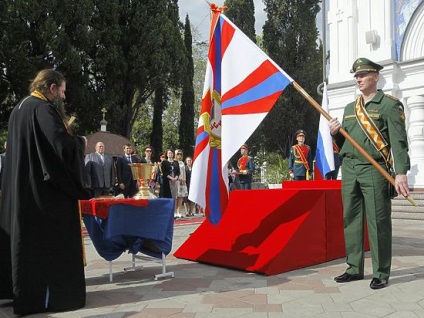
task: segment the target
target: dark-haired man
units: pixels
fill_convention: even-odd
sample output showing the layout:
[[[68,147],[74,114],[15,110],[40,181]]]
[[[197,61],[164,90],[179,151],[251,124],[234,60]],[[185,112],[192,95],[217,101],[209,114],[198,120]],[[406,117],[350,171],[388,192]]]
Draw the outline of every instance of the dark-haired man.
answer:
[[[88,199],[88,193],[83,187],[84,154],[87,141],[85,137],[73,135],[64,112],[66,81],[62,73],[49,69],[39,71],[30,86],[30,95],[21,100],[13,110],[9,119],[7,145],[7,154],[5,166],[0,213],[0,299],[13,299],[14,313],[20,315],[50,311],[61,311],[74,310],[84,306],[86,297],[80,216],[78,208],[78,199]]]
[[[137,156],[132,155],[133,149],[131,144],[127,144],[123,146],[124,152],[124,156],[118,157],[116,165],[116,170],[119,188],[126,199],[133,196],[138,192],[137,185],[137,181],[133,177],[130,165],[132,163],[139,163],[140,161]]]

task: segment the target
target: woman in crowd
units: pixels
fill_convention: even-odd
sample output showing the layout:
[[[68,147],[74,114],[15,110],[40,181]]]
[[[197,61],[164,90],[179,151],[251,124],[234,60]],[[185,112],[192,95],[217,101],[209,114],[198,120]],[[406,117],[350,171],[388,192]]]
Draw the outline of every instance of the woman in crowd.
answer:
[[[177,193],[176,206],[175,217],[177,218],[181,218],[180,209],[182,205],[183,201],[184,198],[188,196],[188,192],[186,182],[186,178],[185,165],[183,161],[183,153],[181,149],[176,149],[175,151],[176,161],[178,162],[180,173],[179,178],[176,183],[177,185]],[[188,216],[188,211],[185,212],[187,212],[186,216]]]
[[[190,185],[192,169],[192,158],[188,156],[185,160],[186,165],[185,166],[186,179],[187,189],[188,195],[190,192]],[[193,216],[196,209],[195,207],[195,203],[189,200],[187,195],[183,200],[185,207],[188,216]]]
[[[163,198],[171,198],[176,199],[177,195],[177,186],[176,181],[178,180],[180,173],[178,162],[174,161],[174,153],[171,149],[167,149],[166,153],[167,159],[162,162],[161,167],[162,165],[163,181]]]
[[[155,163],[154,165],[155,177],[153,178],[154,184],[154,193],[157,197],[162,198],[164,197],[163,192],[164,187],[163,184],[163,179],[162,162],[166,160],[166,156],[162,151],[159,155],[160,161]]]

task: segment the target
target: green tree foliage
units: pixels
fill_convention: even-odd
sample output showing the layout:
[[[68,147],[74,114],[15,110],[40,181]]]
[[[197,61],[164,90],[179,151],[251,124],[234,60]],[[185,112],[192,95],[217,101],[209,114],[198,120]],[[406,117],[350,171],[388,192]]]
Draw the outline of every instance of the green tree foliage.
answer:
[[[87,44],[94,42],[93,31],[88,27],[92,18],[92,12],[93,2],[89,0],[85,1],[42,1],[6,0],[1,2],[4,7],[4,27],[2,31],[1,52],[0,61],[4,74],[2,82],[6,84],[5,96],[1,94],[1,116],[0,120],[7,128],[6,121],[13,106],[28,93],[29,80],[42,68],[55,68],[64,73],[68,80],[67,91],[67,108],[69,113],[79,113],[78,118],[91,118],[90,111],[96,100],[95,94],[89,94],[93,91],[87,83],[88,75],[84,70],[94,63],[87,58]],[[98,128],[98,119],[95,124]]]
[[[7,10],[6,12],[7,7],[5,2],[1,0],[0,5],[0,106],[3,106],[3,102],[6,100],[8,93],[9,95],[8,89],[9,87],[5,68],[6,52],[4,51],[6,48],[6,42],[5,44],[6,37],[5,37],[7,26],[8,21],[7,20]],[[5,112],[4,107],[0,107],[0,122],[4,123],[6,121],[2,118]]]
[[[163,148],[163,134],[164,132],[162,122],[162,117],[163,113],[166,108],[167,96],[167,91],[165,86],[161,86],[156,89],[154,94],[153,103],[153,124],[150,142],[151,145],[155,151],[160,151],[165,148]]]
[[[138,113],[137,119],[134,124],[132,131],[132,142],[136,145],[139,152],[140,153],[144,154],[144,147],[151,144],[152,131],[153,123],[152,119],[154,115],[154,107],[151,96],[146,103],[142,104]],[[153,148],[153,158],[156,159],[158,158],[158,153],[163,149],[157,149]]]
[[[192,156],[194,148],[194,89],[193,84],[194,72],[194,68],[192,44],[192,38],[190,21],[187,14],[185,22],[184,35],[184,42],[186,51],[187,63],[188,61],[182,88],[179,133],[179,143],[185,156]]]
[[[224,4],[228,9],[224,13],[229,19],[253,41],[256,43],[255,22],[255,9],[253,0],[226,0]]]
[[[2,24],[0,48],[1,82],[1,103],[0,120],[5,128],[5,121],[16,102],[27,94],[28,82],[41,68],[53,67],[64,73],[68,81],[67,90],[67,111],[76,114],[80,132],[87,133],[97,130],[101,117],[100,108],[107,107],[108,130],[130,137],[132,128],[142,106],[154,91],[163,87],[180,87],[186,65],[186,59],[179,20],[177,0],[110,0],[106,1],[86,0],[39,1],[35,0],[2,0],[1,5]]]
[[[181,104],[180,97],[177,92],[171,91],[164,87],[156,89],[154,93],[141,108],[132,131],[132,137],[133,143],[137,145],[139,152],[143,152],[144,146],[149,145],[153,147],[153,160],[159,160],[159,153],[164,151],[169,148],[172,149],[180,148],[179,139],[179,129]],[[154,121],[160,122],[162,124],[153,126]]]
[[[34,76],[35,70],[49,66],[49,64],[52,60],[51,48],[43,41],[43,38],[57,39],[55,32],[56,26],[54,22],[53,11],[54,9],[50,3],[44,2],[15,0],[17,1],[5,0],[0,3],[1,9],[1,19],[0,62],[2,75],[0,97],[1,108],[0,113],[1,127],[7,127],[7,121],[11,110],[18,100],[28,94],[28,89],[29,79]],[[53,29],[49,28],[54,25]]]
[[[193,84],[194,88],[195,98],[195,124],[197,123],[198,115],[199,115],[202,97],[204,85],[205,76],[207,61],[208,47],[208,43],[204,41],[194,41],[193,52],[194,74]]]
[[[264,24],[263,44],[270,57],[316,100],[321,102],[315,90],[321,82],[322,66],[321,58],[323,49],[317,44],[318,32],[315,22],[316,16],[319,11],[319,0],[264,0],[268,19]],[[304,97],[290,85],[285,91],[249,142],[256,143],[261,142],[267,151],[281,151],[284,158],[289,155],[291,145],[295,144],[294,135],[296,130],[303,129],[307,131],[306,142],[315,150],[318,126],[319,114],[308,102]]]
[[[171,91],[167,98],[167,105],[166,109],[163,114],[163,125],[164,129],[163,136],[163,145],[164,149],[168,149],[167,148],[175,150],[177,148],[181,148],[179,141],[179,126],[181,121],[180,119],[181,97],[175,92]],[[184,155],[188,155],[185,152]]]
[[[255,158],[255,163],[258,168],[259,172],[258,174],[260,179],[260,171],[265,165],[265,173],[266,183],[271,184],[281,184],[282,181],[291,179],[289,174],[288,167],[288,159],[283,159],[281,153],[277,152],[266,153],[258,152]]]

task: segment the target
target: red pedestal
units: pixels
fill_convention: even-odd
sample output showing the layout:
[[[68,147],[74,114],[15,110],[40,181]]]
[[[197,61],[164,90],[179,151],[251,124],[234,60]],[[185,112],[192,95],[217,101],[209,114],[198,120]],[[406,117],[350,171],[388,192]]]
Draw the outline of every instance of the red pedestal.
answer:
[[[344,256],[343,215],[340,188],[340,181],[334,180],[324,181],[295,181],[283,183],[283,189],[261,190],[238,190],[231,192],[228,206],[219,224],[214,227],[208,220],[201,224],[175,253],[175,257],[201,262],[271,275],[277,274],[299,268],[321,263]]]

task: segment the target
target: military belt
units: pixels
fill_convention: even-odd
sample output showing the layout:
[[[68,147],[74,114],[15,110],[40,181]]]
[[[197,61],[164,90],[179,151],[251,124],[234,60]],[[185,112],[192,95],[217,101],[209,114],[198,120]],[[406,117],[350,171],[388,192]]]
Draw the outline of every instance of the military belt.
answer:
[[[373,159],[378,163],[385,163],[385,160],[381,157],[377,159]],[[344,155],[343,158],[352,159],[357,159],[359,158],[349,155]]]

